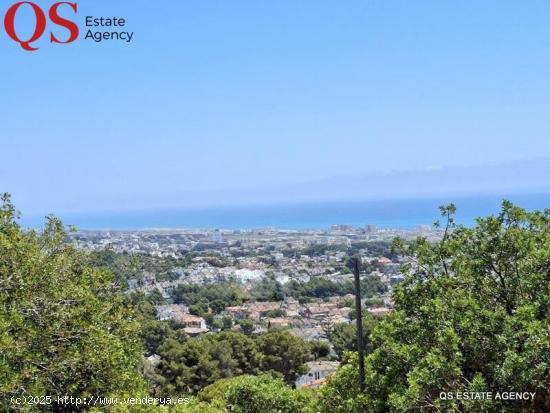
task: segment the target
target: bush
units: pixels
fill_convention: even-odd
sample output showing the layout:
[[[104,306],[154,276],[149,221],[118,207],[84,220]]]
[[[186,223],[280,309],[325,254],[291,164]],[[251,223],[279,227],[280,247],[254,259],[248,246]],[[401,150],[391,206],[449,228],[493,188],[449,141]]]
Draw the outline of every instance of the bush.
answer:
[[[40,232],[23,230],[17,223],[17,215],[8,195],[3,195],[0,206],[0,411],[11,411],[10,398],[23,393],[37,397],[49,395],[72,395],[76,396],[139,394],[143,389],[143,381],[138,372],[142,352],[139,334],[139,325],[135,320],[135,312],[126,296],[116,288],[112,274],[105,270],[90,267],[88,257],[65,242],[67,235],[61,222],[53,217],[48,218],[44,230]]]
[[[245,376],[235,379],[233,383],[229,386],[225,396],[227,404],[231,406],[233,412],[240,413],[300,413],[313,412],[312,407],[314,400],[313,393],[297,391],[284,384],[282,380],[274,378],[268,375],[256,376]]]

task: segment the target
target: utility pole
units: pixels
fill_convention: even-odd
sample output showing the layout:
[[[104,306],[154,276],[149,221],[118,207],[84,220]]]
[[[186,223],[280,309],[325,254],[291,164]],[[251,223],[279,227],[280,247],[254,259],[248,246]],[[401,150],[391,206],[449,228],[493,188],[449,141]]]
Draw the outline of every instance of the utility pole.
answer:
[[[361,262],[359,256],[353,256],[353,267],[355,283],[355,292],[356,314],[356,335],[358,354],[359,382],[360,393],[363,393],[365,389],[365,379],[364,356],[363,330],[362,325],[362,312],[361,297],[360,274],[360,266]]]

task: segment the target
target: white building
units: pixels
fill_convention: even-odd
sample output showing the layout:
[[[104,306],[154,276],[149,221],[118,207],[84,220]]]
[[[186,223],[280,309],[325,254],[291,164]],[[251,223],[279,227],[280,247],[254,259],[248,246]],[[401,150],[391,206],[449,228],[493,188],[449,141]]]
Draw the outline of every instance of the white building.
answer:
[[[336,371],[340,364],[339,362],[331,361],[315,361],[306,363],[307,367],[308,365],[309,372],[301,376],[296,380],[295,384],[297,388],[304,387],[317,387],[324,383],[328,377]]]

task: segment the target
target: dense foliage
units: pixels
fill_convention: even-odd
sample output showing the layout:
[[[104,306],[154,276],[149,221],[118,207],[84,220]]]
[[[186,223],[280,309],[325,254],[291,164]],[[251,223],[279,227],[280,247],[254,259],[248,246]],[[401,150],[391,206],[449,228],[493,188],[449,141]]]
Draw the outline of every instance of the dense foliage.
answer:
[[[249,297],[242,287],[232,282],[223,282],[214,284],[198,285],[181,284],[176,287],[173,292],[173,298],[176,303],[183,303],[189,306],[195,306],[197,315],[204,315],[211,310],[214,314],[218,314],[228,306],[233,306],[242,304]]]
[[[152,274],[158,282],[178,279],[180,275],[175,269],[186,267],[190,262],[190,257],[186,257],[177,259],[172,257],[158,257],[140,254],[132,254],[124,252],[120,253],[108,248],[97,251],[93,251],[90,255],[90,265],[104,269],[113,273],[116,282],[123,286],[127,286],[128,280],[133,279],[139,283],[142,282],[145,274]]]
[[[355,322],[347,324],[345,323],[340,323],[333,326],[329,333],[329,339],[335,351],[339,358],[342,358],[345,352],[350,351],[357,351],[357,331]],[[370,337],[376,323],[376,319],[366,313],[363,318],[363,342],[365,347],[365,351],[369,353],[374,349]]]
[[[90,268],[85,257],[65,242],[66,234],[61,223],[53,218],[49,218],[43,232],[25,231],[17,224],[17,214],[7,195],[3,195],[0,209],[0,410],[9,411],[10,396],[30,395],[35,396],[77,394],[82,396],[135,394],[142,390],[142,382],[137,369],[142,355],[138,335],[140,326],[135,320],[125,296],[115,288],[111,274],[103,270]]]
[[[359,396],[356,385],[357,374],[354,362],[344,366],[325,389],[326,412],[404,411],[527,412],[550,412],[550,211],[530,213],[505,202],[500,215],[478,220],[475,228],[456,227],[453,220],[454,206],[441,210],[447,218],[444,238],[434,245],[421,238],[411,244],[397,243],[398,250],[411,257],[411,264],[406,267],[407,279],[394,291],[395,311],[377,325],[371,337],[375,348],[366,360],[366,393]],[[516,402],[498,400],[480,401],[445,400],[439,397],[441,392],[490,391],[511,391],[536,392],[536,399]]]
[[[305,362],[314,358],[313,352],[314,348],[302,340],[283,330],[271,330],[258,337],[250,337],[244,334],[232,331],[206,335],[197,338],[181,339],[169,337],[158,347],[158,353],[161,357],[161,361],[157,368],[157,377],[152,379],[157,394],[168,395],[186,393],[194,393],[218,380],[246,374],[257,374],[261,372],[268,372],[283,379],[291,385],[298,375],[305,373]]]
[[[258,346],[259,350],[262,354],[261,363],[262,370],[268,372],[281,375],[284,380],[292,385],[298,376],[307,372],[304,363],[310,359],[310,346],[302,339],[291,334],[288,331],[275,329],[269,331],[258,338]]]
[[[256,300],[261,301],[282,301],[285,297],[285,293],[283,285],[277,281],[276,281],[274,277],[264,277],[259,281],[254,284],[250,291],[251,296]]]
[[[325,298],[335,296],[341,296],[354,293],[354,285],[352,281],[337,282],[323,277],[315,277],[306,282],[291,281],[286,285],[284,290],[286,295],[293,297],[302,301],[306,301],[310,298]],[[387,286],[376,276],[364,277],[361,290],[363,297],[373,297],[387,292]]]
[[[222,412],[231,411],[243,413],[313,413],[317,411],[316,406],[318,401],[314,392],[306,390],[294,390],[281,380],[268,375],[251,376],[247,375],[229,379],[221,380],[205,388],[199,393],[198,398],[212,406],[216,406]]]
[[[309,411],[313,405],[314,399],[311,394],[304,391],[299,391],[293,390],[281,381],[267,375],[256,377],[243,377],[238,379],[233,385],[229,387],[225,395],[228,405],[232,406],[232,411],[238,413],[296,413]]]
[[[271,277],[266,277],[256,282],[249,291],[243,290],[243,286],[231,281],[227,281],[214,284],[181,284],[174,288],[172,296],[175,303],[186,303],[193,314],[204,316],[208,313],[217,314],[223,311],[226,307],[239,305],[248,300],[268,301],[281,301],[288,297],[292,297],[304,302],[317,298],[324,298],[354,294],[354,285],[352,281],[335,281],[322,277],[315,277],[306,282],[291,281],[284,286]],[[364,277],[362,284],[362,295],[368,298],[377,297],[387,291],[387,286],[376,276]]]

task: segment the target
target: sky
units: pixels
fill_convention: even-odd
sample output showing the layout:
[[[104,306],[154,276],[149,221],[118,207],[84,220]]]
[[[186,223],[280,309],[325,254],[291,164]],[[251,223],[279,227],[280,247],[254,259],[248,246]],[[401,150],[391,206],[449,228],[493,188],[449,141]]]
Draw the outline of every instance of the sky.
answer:
[[[333,200],[332,186],[316,185],[320,181],[356,180],[359,189],[344,196],[354,198],[414,195],[414,182],[390,179],[391,192],[369,192],[369,184],[361,188],[362,176],[370,183],[377,176],[421,174],[438,175],[439,171],[471,170],[493,176],[492,183],[479,184],[475,175],[457,185],[434,179],[417,191],[424,196],[441,190],[467,192],[549,190],[550,186],[530,184],[550,173],[550,2],[544,1],[406,1],[188,0],[159,2],[139,0],[79,0],[77,21],[81,27],[81,38],[71,45],[48,44],[48,33],[36,43],[41,50],[26,53],[0,29],[0,192],[9,191],[20,210],[30,213],[102,211],[221,203],[292,202],[308,189],[310,199]],[[104,41],[98,44],[82,38],[86,31],[82,24],[86,16],[126,18],[126,29],[134,32],[133,42]],[[509,187],[499,180],[499,170],[516,171],[519,180]],[[18,30],[28,32],[29,15],[22,10]],[[14,1],[0,0],[1,16]],[[35,1],[47,9],[53,1]]]

